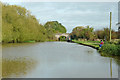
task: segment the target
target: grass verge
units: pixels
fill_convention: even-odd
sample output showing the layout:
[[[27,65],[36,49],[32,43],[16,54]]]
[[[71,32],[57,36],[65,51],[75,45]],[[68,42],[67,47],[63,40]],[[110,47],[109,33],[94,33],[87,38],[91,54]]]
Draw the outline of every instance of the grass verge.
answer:
[[[102,56],[120,56],[120,44],[116,44],[118,45],[112,43],[106,42],[104,44],[100,49],[99,47],[100,41],[82,41],[72,40],[72,42],[80,44],[94,48],[98,50]]]
[[[82,44],[88,46],[98,48],[99,47],[99,43],[101,42],[97,41],[81,41],[73,40],[71,41],[79,44]]]

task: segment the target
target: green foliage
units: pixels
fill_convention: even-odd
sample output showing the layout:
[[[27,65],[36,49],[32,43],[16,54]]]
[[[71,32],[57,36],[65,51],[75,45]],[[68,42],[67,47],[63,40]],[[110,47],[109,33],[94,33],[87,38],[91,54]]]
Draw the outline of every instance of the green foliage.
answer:
[[[118,40],[117,44],[119,44],[120,46],[120,40]]]
[[[72,39],[79,39],[80,38],[89,40],[93,40],[95,37],[94,33],[93,32],[93,28],[88,27],[90,26],[85,27],[81,26],[77,26],[79,27],[74,28],[71,34],[70,34]]]
[[[34,16],[29,13],[31,12],[27,10],[23,7],[18,6],[14,5],[7,5],[3,4],[2,9],[3,10],[2,13],[2,35],[3,37],[2,42],[8,43],[9,42],[14,42],[12,43],[21,42],[38,41],[54,40],[54,34],[57,33],[66,33],[66,28],[61,24],[56,21],[47,22],[44,26],[40,24],[39,24],[38,20]]]
[[[30,11],[27,10],[23,7],[18,6],[14,5],[8,5],[2,4],[2,25],[3,23],[2,28],[2,42],[8,43],[11,42],[15,43],[18,42],[23,42],[40,41],[53,40],[55,39],[54,34],[57,33],[66,33],[66,28],[60,23],[59,23],[56,21],[47,22],[44,26],[38,23],[40,22],[35,18],[36,17],[32,15],[31,16]]]
[[[75,27],[70,35],[71,35],[71,38],[74,39],[78,40],[79,39],[85,39],[89,40],[100,39],[104,39],[108,41],[109,41],[109,34],[110,30],[107,28],[102,29],[104,30],[100,30],[94,31],[95,30],[91,27],[87,26],[88,27],[79,26],[77,27]],[[111,35],[112,39],[116,39],[119,38],[118,32],[115,32],[113,29],[112,32],[112,37]]]
[[[66,33],[66,29],[62,24],[57,22],[58,21],[49,21],[51,22],[47,22],[44,26],[47,30],[51,30],[55,33]]]
[[[54,36],[55,33],[66,33],[66,29],[62,24],[57,22],[58,21],[49,21],[51,22],[47,22],[44,26],[46,28],[47,32],[47,36],[49,40],[55,40],[56,38]]]
[[[29,11],[22,7],[14,5],[7,5],[3,4],[2,7],[2,35],[3,39],[2,37],[2,42],[7,42],[5,43],[11,42],[15,43],[16,42],[34,41],[45,41],[47,38],[47,32],[43,25],[39,24],[38,20],[34,17],[36,16],[31,15]]]
[[[102,52],[103,55],[111,55],[120,56],[120,52],[119,54],[120,50],[120,45],[110,44],[104,44],[99,51]]]
[[[105,43],[104,41],[104,45],[100,48],[99,47],[99,52],[100,52],[102,56],[120,56],[120,45],[119,44],[115,45],[117,44],[111,44],[111,43],[106,41]],[[83,44],[90,46],[92,46],[98,48],[100,43],[99,41],[84,41],[72,40],[73,42]]]
[[[59,41],[66,41],[66,37],[64,36],[60,36]]]
[[[96,38],[108,40],[109,42],[109,37],[110,37],[109,33],[110,31],[109,28],[105,28],[102,30],[95,31],[95,35],[98,37]],[[113,39],[117,39],[118,37],[118,32],[115,32],[113,29],[111,32],[112,33],[111,38]]]

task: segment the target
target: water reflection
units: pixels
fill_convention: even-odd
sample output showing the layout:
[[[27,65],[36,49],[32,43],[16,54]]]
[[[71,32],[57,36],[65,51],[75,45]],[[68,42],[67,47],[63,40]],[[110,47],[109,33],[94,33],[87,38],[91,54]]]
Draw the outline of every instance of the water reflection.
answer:
[[[0,42],[0,80],[2,77],[2,47]]]
[[[17,58],[13,59],[3,59],[2,62],[2,76],[3,78],[7,78],[12,76],[16,77],[14,76],[18,77],[23,76],[28,74],[26,73],[30,73],[28,72],[32,71],[32,69],[34,69],[36,65],[36,61],[31,59],[23,58]]]
[[[120,80],[120,57],[116,56],[118,57],[114,57],[116,64],[118,64],[118,77]]]
[[[112,79],[112,59],[110,59],[110,73]]]
[[[108,56],[100,55],[105,57],[107,57],[105,58],[110,57],[110,75],[112,79],[113,77],[113,71],[114,73],[113,67],[114,69],[113,65],[115,62],[118,67],[118,76],[120,79],[120,57],[118,56]]]
[[[116,63],[120,66],[120,57],[116,56],[117,57],[114,57]]]
[[[2,55],[4,59],[3,62],[4,65],[3,65],[5,69],[3,69],[3,73],[4,77],[12,77],[31,78],[111,78],[110,59],[109,57],[103,57],[94,49],[86,46],[78,45],[73,43],[61,42],[46,42],[44,43],[26,44],[11,44],[3,45],[3,55]],[[118,72],[117,65],[113,59],[111,63],[112,65],[112,78],[114,78],[118,77]],[[32,63],[31,60],[27,59],[24,60],[23,58],[21,59],[13,59],[16,57],[24,57],[26,56],[31,59],[33,59]],[[35,60],[37,61],[37,66],[36,63],[34,60]],[[12,66],[10,67],[5,67],[7,66]],[[11,68],[10,69],[10,70],[7,69]],[[31,71],[32,69],[32,73]],[[17,64],[18,63],[20,64]]]

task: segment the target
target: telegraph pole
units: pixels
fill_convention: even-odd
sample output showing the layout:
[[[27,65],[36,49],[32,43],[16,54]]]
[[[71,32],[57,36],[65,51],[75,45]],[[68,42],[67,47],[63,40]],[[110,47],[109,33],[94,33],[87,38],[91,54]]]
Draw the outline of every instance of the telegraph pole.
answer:
[[[112,12],[110,12],[110,43],[111,41],[111,28],[112,22],[111,24],[112,20]]]

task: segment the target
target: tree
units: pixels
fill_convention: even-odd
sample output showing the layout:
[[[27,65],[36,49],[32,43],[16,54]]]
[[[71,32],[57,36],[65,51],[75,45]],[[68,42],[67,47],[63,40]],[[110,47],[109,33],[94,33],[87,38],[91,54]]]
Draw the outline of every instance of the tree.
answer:
[[[109,35],[110,37],[109,32],[110,31],[109,28],[104,28],[104,29],[96,31],[95,32],[96,36],[100,39],[105,39],[109,41]],[[113,30],[111,31],[112,35],[111,34],[112,39],[117,39],[118,37],[118,33]]]
[[[47,32],[44,26],[38,23],[40,22],[35,18],[36,17],[32,15],[31,16],[30,11],[27,10],[23,7],[18,6],[14,5],[10,5],[2,4],[3,5],[2,8],[3,12],[2,10],[2,34],[3,37],[2,42],[12,42],[14,43],[19,42],[32,41],[30,40],[39,41],[43,41],[47,40]]]
[[[75,27],[73,30],[71,34],[70,34],[72,39],[77,39],[81,38],[82,39],[93,40],[94,39],[94,35],[93,31],[94,29],[89,27],[89,26],[84,27],[82,26],[77,26],[79,27]]]
[[[46,28],[48,39],[50,39],[54,40],[55,39],[54,34],[59,33],[66,33],[66,28],[60,23],[56,21],[51,21],[47,22],[44,26]]]

